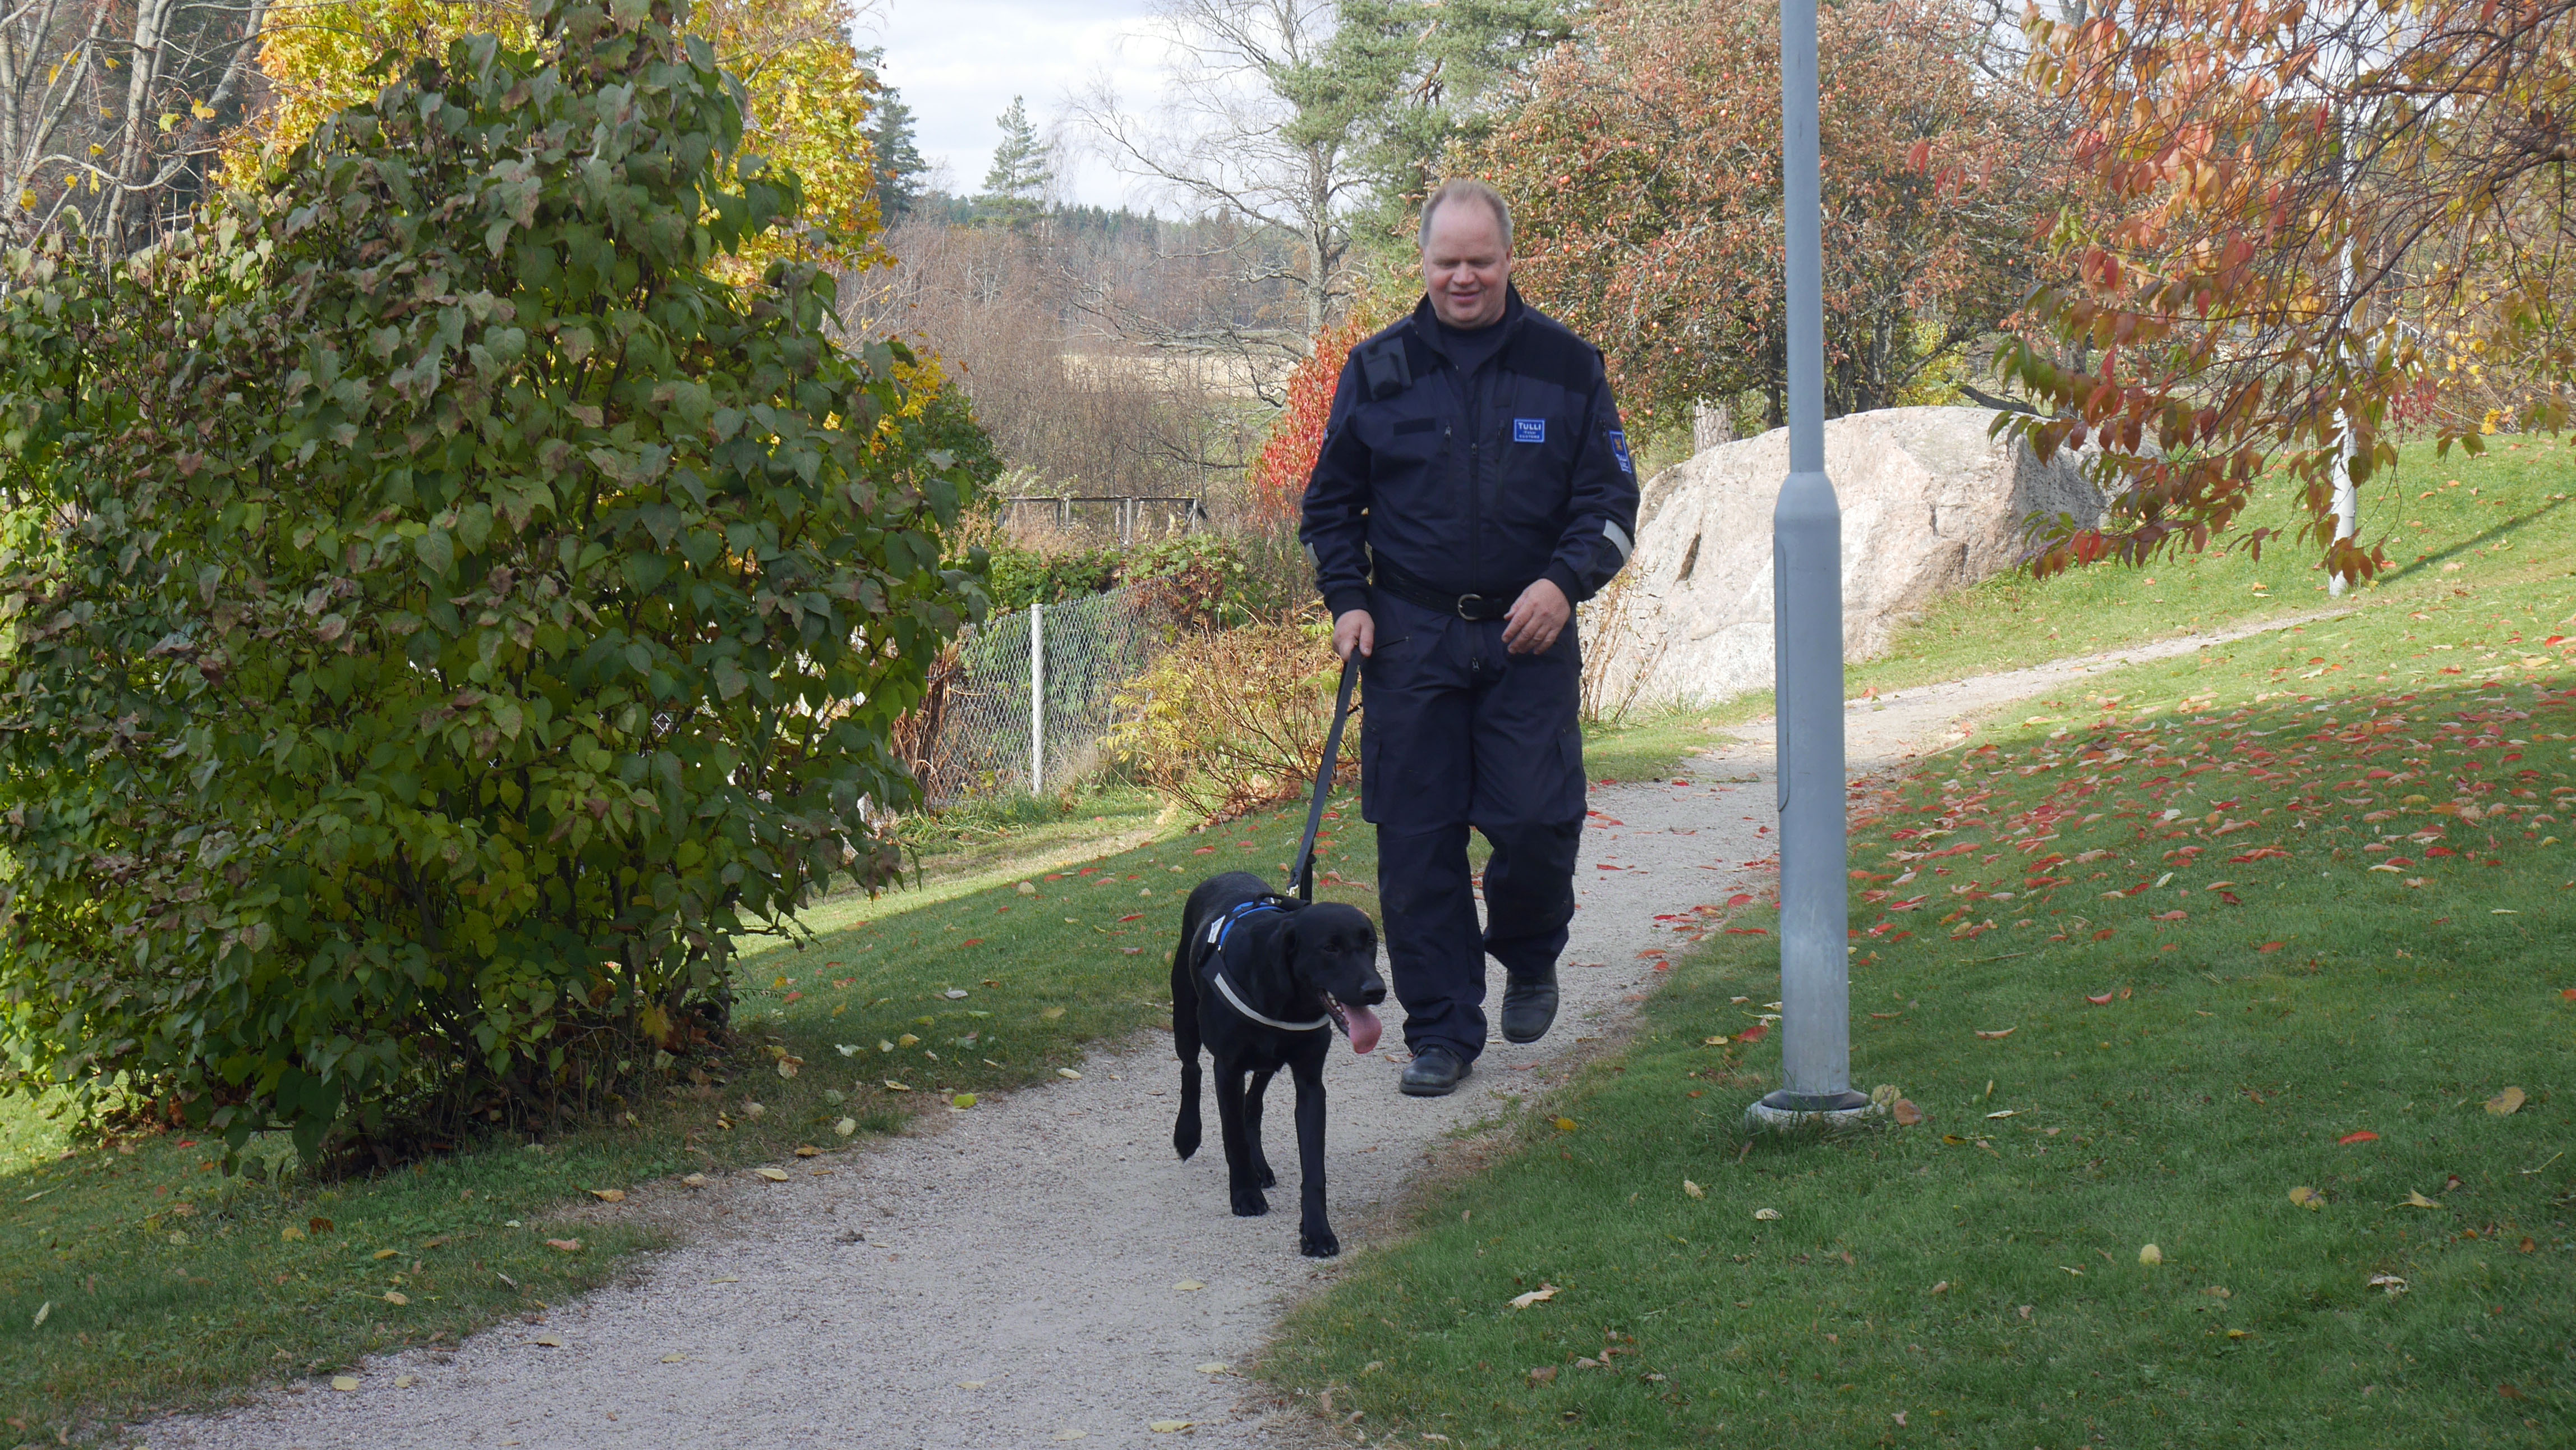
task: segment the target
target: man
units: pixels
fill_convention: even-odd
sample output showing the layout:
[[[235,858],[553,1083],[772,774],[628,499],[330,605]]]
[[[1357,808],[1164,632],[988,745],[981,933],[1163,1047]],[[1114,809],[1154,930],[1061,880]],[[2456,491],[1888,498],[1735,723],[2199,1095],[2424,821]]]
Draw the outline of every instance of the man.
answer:
[[[1412,1057],[1399,1086],[1417,1097],[1451,1093],[1485,1045],[1486,954],[1507,971],[1500,1025],[1507,1041],[1527,1043],[1544,1035],[1557,1011],[1556,959],[1567,941],[1585,789],[1578,719],[1580,664],[1571,611],[1617,573],[1631,551],[1639,489],[1598,350],[1524,303],[1510,285],[1510,215],[1502,197],[1480,182],[1449,181],[1425,200],[1420,237],[1427,296],[1411,315],[1356,347],[1343,368],[1318,463],[1304,498],[1301,535],[1335,626],[1336,653],[1364,656],[1363,815],[1379,829],[1382,925]],[[1480,934],[1466,855],[1471,824],[1491,842]]]

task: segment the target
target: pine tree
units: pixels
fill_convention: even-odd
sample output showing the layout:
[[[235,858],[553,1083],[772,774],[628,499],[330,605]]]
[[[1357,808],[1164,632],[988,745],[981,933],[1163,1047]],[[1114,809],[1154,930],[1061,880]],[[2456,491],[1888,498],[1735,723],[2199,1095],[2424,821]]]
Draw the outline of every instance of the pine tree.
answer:
[[[1026,225],[1042,211],[1046,193],[1054,181],[1050,150],[1027,117],[1023,98],[1016,96],[1008,109],[996,120],[1003,133],[977,203],[987,217],[1014,226]]]
[[[925,194],[920,179],[929,168],[917,147],[913,112],[892,86],[883,89],[880,104],[869,130],[879,176],[876,193],[883,222],[890,225],[908,216]]]

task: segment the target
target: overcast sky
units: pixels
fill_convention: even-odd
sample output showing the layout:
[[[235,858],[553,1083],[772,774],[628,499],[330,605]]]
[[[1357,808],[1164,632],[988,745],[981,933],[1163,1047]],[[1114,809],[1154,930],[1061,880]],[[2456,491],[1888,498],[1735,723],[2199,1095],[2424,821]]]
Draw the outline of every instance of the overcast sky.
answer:
[[[1025,96],[1029,115],[1044,131],[1062,121],[1065,97],[1107,71],[1129,104],[1149,104],[1159,84],[1159,50],[1150,42],[1120,41],[1143,30],[1148,0],[876,0],[860,21],[856,42],[885,49],[883,77],[915,111],[918,142],[926,161],[947,169],[946,187],[971,194],[982,182],[998,135],[996,121],[1015,95]],[[1107,206],[1131,200],[1124,179],[1097,161],[1076,158],[1067,166],[1070,200]]]

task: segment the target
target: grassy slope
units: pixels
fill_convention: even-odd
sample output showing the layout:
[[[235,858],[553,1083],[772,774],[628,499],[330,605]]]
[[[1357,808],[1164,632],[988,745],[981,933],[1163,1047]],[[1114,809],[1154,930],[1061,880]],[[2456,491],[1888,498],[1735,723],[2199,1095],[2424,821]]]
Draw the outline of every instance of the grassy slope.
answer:
[[[1437,1432],[1464,1446],[1968,1444],[2557,1444],[2568,1437],[2576,1155],[2576,1101],[2567,1092],[2576,1004],[2562,956],[2576,884],[2564,799],[2576,799],[2576,645],[2545,643],[2576,628],[2567,525],[2550,505],[2570,476],[2554,451],[2451,467],[2464,486],[2409,506],[2453,538],[2356,616],[2094,679],[1973,751],[1941,756],[1855,821],[1854,1080],[1900,1084],[1930,1119],[1829,1144],[1744,1146],[1737,1114],[1778,1077],[1776,1037],[1728,1045],[1779,993],[1768,906],[1742,912],[1677,969],[1628,1050],[1528,1116],[1502,1164],[1421,1204],[1418,1232],[1299,1313],[1263,1371],[1286,1391],[1326,1394],[1374,1440]],[[2072,617],[2055,585],[2016,587],[2031,616]],[[2508,1085],[2531,1095],[2510,1117],[2483,1110]],[[1557,1296],[1524,1311],[1506,1301],[1546,1283]],[[2321,1209],[2293,1205],[2292,1187],[2322,1190]]]

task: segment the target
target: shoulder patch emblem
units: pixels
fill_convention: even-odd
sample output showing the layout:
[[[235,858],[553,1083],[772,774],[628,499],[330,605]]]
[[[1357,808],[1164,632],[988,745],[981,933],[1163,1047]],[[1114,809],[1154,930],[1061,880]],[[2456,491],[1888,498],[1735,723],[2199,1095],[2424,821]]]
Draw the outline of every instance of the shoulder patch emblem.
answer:
[[[1605,436],[1617,465],[1623,474],[1633,474],[1633,465],[1623,430],[1605,430]]]
[[[1546,420],[1542,418],[1514,418],[1513,423],[1513,442],[1518,443],[1538,444],[1546,441]]]

